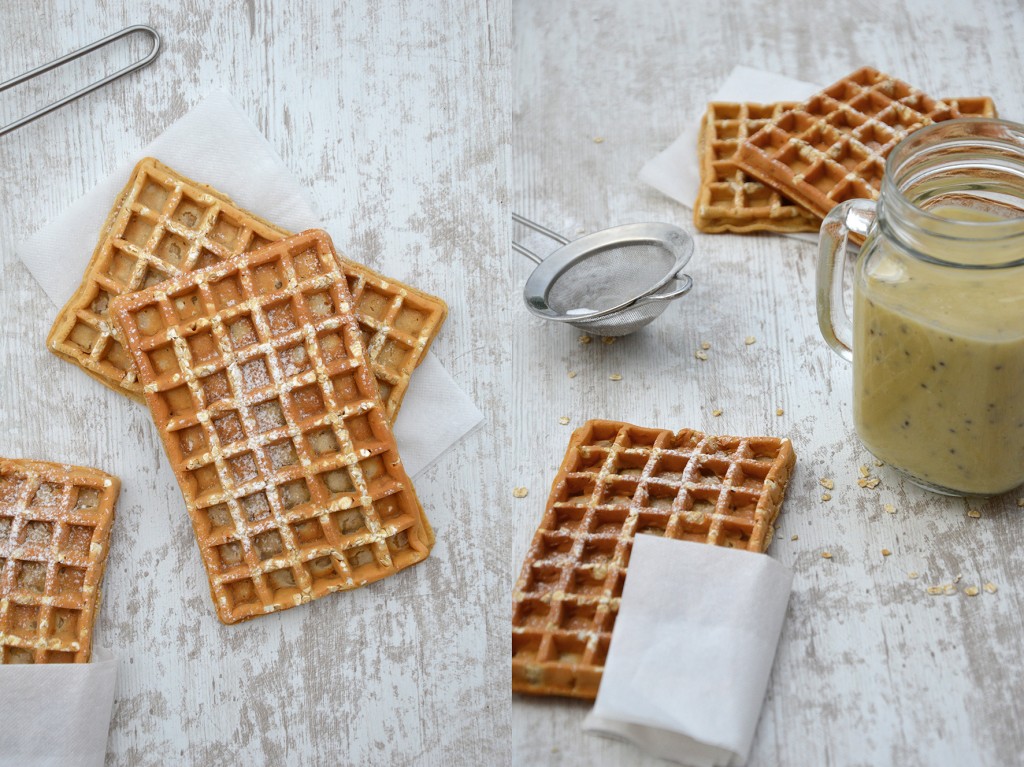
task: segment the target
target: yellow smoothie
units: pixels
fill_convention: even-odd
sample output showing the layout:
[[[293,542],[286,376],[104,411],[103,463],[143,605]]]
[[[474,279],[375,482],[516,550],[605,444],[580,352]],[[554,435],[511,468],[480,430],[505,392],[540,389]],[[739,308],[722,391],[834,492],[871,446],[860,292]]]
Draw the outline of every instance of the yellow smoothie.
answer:
[[[1008,491],[1024,483],[1024,267],[986,271],[935,265],[900,252],[887,243],[880,243],[859,274],[854,291],[854,414],[857,432],[870,451],[880,459],[932,485],[968,494],[990,495]],[[930,211],[956,221],[983,221],[1003,218],[974,210],[955,208]],[[964,263],[977,262],[978,253],[934,254]]]

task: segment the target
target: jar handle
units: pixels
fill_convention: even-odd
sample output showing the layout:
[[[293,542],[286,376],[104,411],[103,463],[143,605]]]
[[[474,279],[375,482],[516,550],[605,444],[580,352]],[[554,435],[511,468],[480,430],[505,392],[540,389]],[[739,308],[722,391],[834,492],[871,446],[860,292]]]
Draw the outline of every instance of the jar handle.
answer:
[[[848,238],[851,232],[863,239],[876,219],[875,201],[863,199],[852,199],[844,202],[832,209],[825,218],[820,228],[816,288],[816,299],[819,328],[826,342],[839,356],[848,361],[852,361],[852,321],[843,301],[843,280]]]

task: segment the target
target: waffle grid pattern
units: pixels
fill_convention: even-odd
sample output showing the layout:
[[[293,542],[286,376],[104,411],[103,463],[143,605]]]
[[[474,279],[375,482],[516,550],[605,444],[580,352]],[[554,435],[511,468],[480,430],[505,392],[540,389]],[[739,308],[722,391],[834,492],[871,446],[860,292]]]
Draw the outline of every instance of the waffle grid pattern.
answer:
[[[694,210],[694,223],[698,230],[711,233],[764,231],[787,232],[809,232],[819,230],[820,219],[785,197],[776,190],[752,177],[736,165],[735,156],[741,143],[796,104],[785,102],[770,104],[712,102],[708,106],[701,127],[699,153],[701,165],[701,184]]]
[[[735,157],[741,143],[796,104],[785,102],[766,104],[723,102],[710,102],[702,120],[698,152],[701,166],[701,185],[694,208],[694,223],[698,230],[710,233],[767,231],[776,232],[817,232],[822,219],[790,200],[776,190],[747,173],[735,163]],[[997,117],[994,101],[987,96],[943,99],[963,117]]]
[[[151,287],[170,277],[200,269],[286,237],[289,233],[235,206],[229,199],[211,188],[188,179],[150,157],[138,163],[129,184],[117,199],[79,289],[60,313],[50,333],[48,345],[57,355],[77,364],[106,385],[141,402],[142,390],[132,358],[125,350],[119,330],[109,319],[109,306],[114,297]],[[390,420],[397,414],[413,369],[419,364],[448,312],[443,301],[345,259],[340,259],[356,298],[357,311]]]
[[[91,651],[91,637],[119,486],[118,479],[97,470],[44,462],[0,458],[0,664],[88,662]]]
[[[932,123],[960,117],[960,112],[948,103],[936,100],[904,82],[866,66],[856,71],[797,106],[782,113],[741,143],[736,154],[736,165],[822,218],[838,203],[855,198],[876,198],[881,185],[885,159],[894,146],[911,131]]]
[[[596,696],[624,584],[634,534],[643,533],[761,552],[767,548],[795,458],[788,439],[711,436],[689,430],[677,432],[641,428],[620,422],[590,421],[574,433],[513,593],[512,691],[531,694],[560,695],[591,699]]]
[[[221,620],[230,623],[306,602],[332,592],[355,588],[394,573],[427,557],[434,538],[401,462],[367,362],[346,282],[327,234],[311,230],[197,273],[183,274],[158,287],[116,299],[111,309],[138,367],[147,400],[184,495]]]

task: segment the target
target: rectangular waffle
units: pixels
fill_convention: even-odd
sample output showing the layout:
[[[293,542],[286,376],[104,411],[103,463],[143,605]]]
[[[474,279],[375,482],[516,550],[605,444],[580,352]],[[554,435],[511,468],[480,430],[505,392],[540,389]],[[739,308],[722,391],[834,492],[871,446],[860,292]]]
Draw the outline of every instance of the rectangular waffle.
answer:
[[[701,184],[694,207],[694,223],[698,230],[710,233],[767,231],[785,233],[818,231],[822,219],[790,200],[776,190],[743,171],[735,162],[735,156],[741,142],[755,134],[765,125],[797,105],[786,102],[767,104],[724,102],[710,102],[702,121],[698,148],[701,170]],[[989,97],[970,97],[944,100],[964,117],[997,117],[995,105]]]
[[[328,235],[313,229],[196,272],[183,272],[156,287],[114,298],[109,309],[136,364],[144,394],[186,502],[219,618],[227,624],[301,604],[333,592],[356,588],[395,573],[426,558],[434,538],[400,458],[371,373],[348,286]]]
[[[780,438],[712,436],[686,429],[676,433],[667,430],[642,428],[619,422],[591,420],[573,433],[566,456],[555,478],[542,521],[535,534],[513,593],[512,688],[514,692],[593,699],[597,692],[618,609],[634,534],[643,533],[761,552],[768,547],[795,457],[790,441]]]
[[[778,232],[816,232],[820,225],[820,219],[767,185],[750,176],[735,164],[735,156],[740,143],[757,132],[771,120],[796,105],[784,102],[769,104],[711,102],[702,120],[698,150],[701,169],[701,184],[694,207],[694,224],[698,230],[710,233],[767,231]]]
[[[111,526],[120,483],[117,478],[94,469],[46,462],[0,458],[0,664],[88,662],[91,650],[92,631],[109,544]]]
[[[60,312],[46,342],[55,354],[76,364],[105,385],[142,402],[142,387],[118,329],[109,321],[109,306],[113,297],[152,286],[172,276],[199,269],[288,236],[289,232],[235,206],[227,195],[185,177],[150,157],[139,161],[127,186],[116,199],[79,289]],[[372,365],[389,419],[394,421],[413,370],[420,363],[448,312],[445,302],[346,259],[341,259]]]
[[[946,102],[936,100],[904,82],[865,66],[828,87],[801,104],[774,117],[756,133],[740,142],[735,157],[735,164],[741,169],[822,218],[837,204],[852,198],[876,199],[880,189],[885,158],[900,140],[917,128],[962,116],[958,108]]]

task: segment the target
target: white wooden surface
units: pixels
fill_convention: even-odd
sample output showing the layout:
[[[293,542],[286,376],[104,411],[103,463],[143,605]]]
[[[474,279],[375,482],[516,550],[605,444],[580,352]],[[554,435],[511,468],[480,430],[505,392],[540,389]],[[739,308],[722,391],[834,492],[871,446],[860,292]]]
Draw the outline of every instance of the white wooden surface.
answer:
[[[0,453],[81,463],[114,472],[124,480],[96,636],[121,659],[108,751],[108,765],[322,764],[413,765],[508,764],[510,739],[507,667],[509,570],[505,456],[511,433],[505,407],[509,362],[502,353],[513,309],[508,294],[507,168],[511,141],[508,84],[511,14],[502,0],[461,0],[323,3],[195,1],[157,3],[6,0],[0,7],[0,81],[132,23],[152,23],[164,36],[165,50],[153,66],[0,140],[0,185],[4,189],[0,244]],[[219,625],[180,496],[147,413],[46,352],[44,340],[56,310],[14,255],[14,245],[64,208],[213,89],[229,90],[311,192],[336,243],[349,255],[446,298],[452,313],[432,349],[487,416],[486,424],[416,480],[417,490],[438,534],[437,545],[429,561],[382,583],[237,626]],[[97,73],[105,62],[94,57],[77,68],[0,97],[0,125]],[[107,65],[144,47],[133,40],[108,55]],[[92,241],[67,246],[92,251]]]
[[[1024,518],[1012,495],[981,503],[932,496],[875,467],[852,433],[850,368],[827,349],[817,330],[813,300],[815,246],[773,236],[697,235],[693,291],[641,334],[614,343],[581,345],[573,329],[541,324],[519,308],[513,338],[515,477],[531,494],[513,505],[513,578],[518,571],[572,427],[592,416],[666,427],[693,427],[720,433],[789,435],[799,456],[771,554],[796,571],[793,594],[749,765],[1007,765],[1024,763],[1024,727],[1020,703],[1024,689]],[[934,94],[991,94],[1004,117],[1024,121],[1024,7],[1016,0],[851,3],[838,0],[797,0],[776,4],[747,0],[717,5],[649,0],[582,0],[571,4],[521,0],[514,5],[514,209],[570,236],[616,224],[648,220],[669,221],[692,231],[689,211],[637,182],[639,168],[680,134],[736,63],[825,84],[866,63],[892,73]],[[582,734],[580,726],[590,705],[561,699],[541,700],[517,697],[513,700],[513,760],[519,765],[658,765],[632,747]],[[874,491],[857,487],[858,467],[866,462],[882,481]],[[929,596],[925,588],[959,579],[955,596]],[[962,589],[997,584],[998,593],[968,597]],[[819,478],[833,478],[832,501],[822,502]],[[532,266],[523,258],[513,270],[518,285]],[[711,343],[706,363],[693,357],[702,340]],[[982,511],[980,520],[966,516],[969,506]]]

